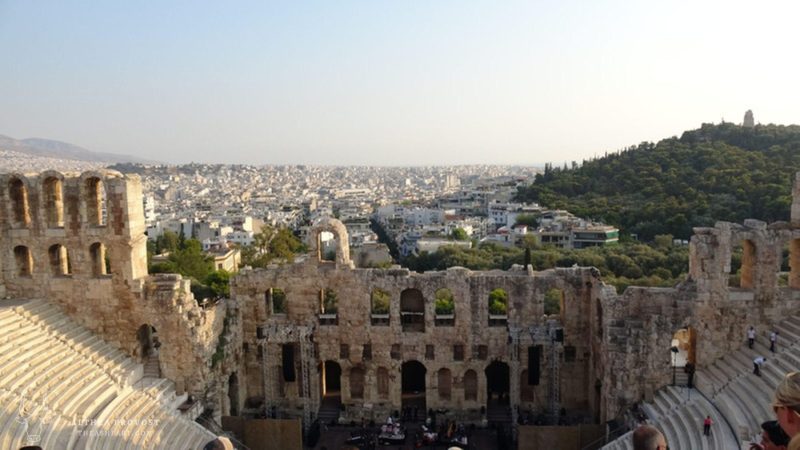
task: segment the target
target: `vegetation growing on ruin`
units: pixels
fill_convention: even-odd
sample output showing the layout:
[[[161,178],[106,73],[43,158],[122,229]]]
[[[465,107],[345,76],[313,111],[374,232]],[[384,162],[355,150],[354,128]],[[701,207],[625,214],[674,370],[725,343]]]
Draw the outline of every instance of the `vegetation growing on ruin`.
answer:
[[[658,234],[670,234],[682,239],[689,239],[693,226],[712,226],[718,220],[740,223],[747,218],[756,218],[769,222],[788,220],[791,201],[791,189],[794,173],[800,170],[800,126],[759,125],[748,129],[728,122],[717,125],[705,124],[699,129],[685,132],[682,136],[665,139],[655,144],[646,142],[600,158],[558,167],[547,165],[544,173],[537,176],[533,184],[519,189],[518,200],[538,203],[549,208],[565,209],[579,216],[593,219],[617,226],[626,234],[637,234],[640,240],[650,241]]]
[[[380,315],[385,314],[389,314],[390,308],[390,294],[382,289],[376,289],[372,291],[371,302],[372,306],[371,313]]]
[[[182,235],[178,235],[170,231],[166,231],[154,241],[148,241],[148,251],[149,273],[177,273],[191,280],[191,289],[196,299],[200,300],[210,298],[226,298],[230,296],[230,273],[224,270],[214,270],[212,258],[202,251],[202,244],[197,239],[187,239]],[[153,263],[153,256],[167,254],[166,260]]]
[[[327,288],[322,291],[322,307],[320,312],[324,314],[336,314],[338,310],[338,300],[336,292],[333,289]]]
[[[444,270],[449,267],[460,266],[474,270],[509,269],[515,264],[524,265],[526,252],[530,254],[530,264],[534,270],[544,270],[557,267],[568,267],[577,266],[598,268],[604,281],[615,286],[621,293],[628,285],[669,287],[675,285],[684,279],[688,269],[688,245],[675,245],[671,235],[658,235],[651,244],[629,241],[614,245],[574,250],[568,250],[533,245],[526,248],[506,247],[491,243],[484,243],[475,248],[467,249],[454,246],[445,246],[433,253],[423,252],[419,255],[412,255],[402,260],[404,266],[419,272],[434,270]]]
[[[454,313],[454,297],[451,291],[447,288],[438,289],[435,293],[435,314],[440,315],[450,315]]]
[[[305,253],[307,250],[305,246],[288,228],[276,228],[268,226],[264,226],[260,232],[254,235],[254,244],[242,247],[242,264],[256,268],[263,268],[270,264],[274,263],[293,262],[295,255]]]
[[[507,314],[508,294],[502,289],[498,288],[491,291],[488,298],[489,308],[489,313],[492,315],[503,315]]]
[[[560,314],[561,310],[561,304],[563,293],[558,289],[554,288],[549,290],[545,293],[544,304],[544,314],[549,315],[555,315]]]
[[[226,310],[226,315],[223,322],[223,328],[220,334],[215,351],[211,359],[211,367],[213,368],[217,366],[225,357],[225,348],[228,342],[227,338],[229,331],[230,323],[233,319],[230,309]]]

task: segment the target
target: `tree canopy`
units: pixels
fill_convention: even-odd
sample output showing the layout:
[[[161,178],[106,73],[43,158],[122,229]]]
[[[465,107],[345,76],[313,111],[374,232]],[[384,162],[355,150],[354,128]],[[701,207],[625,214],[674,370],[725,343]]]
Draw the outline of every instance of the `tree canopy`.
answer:
[[[615,286],[621,293],[628,285],[647,286],[673,286],[682,280],[688,271],[688,245],[673,245],[672,235],[657,236],[655,243],[625,242],[620,244],[572,250],[559,249],[551,247],[508,248],[491,243],[484,243],[475,248],[462,248],[454,246],[443,246],[436,252],[431,253],[425,252],[405,258],[402,262],[405,267],[420,272],[435,270],[444,270],[449,267],[460,266],[475,270],[508,269],[515,264],[523,265],[526,261],[526,254],[530,259],[530,264],[534,270],[544,270],[556,267],[571,267],[575,265],[583,267],[595,267],[600,270],[603,280]]]
[[[618,227],[625,233],[638,235],[640,239],[649,241],[659,234],[669,234],[682,239],[689,239],[693,226],[712,226],[718,220],[740,223],[747,218],[757,218],[768,222],[788,219],[791,202],[791,189],[794,173],[800,170],[800,126],[758,125],[751,129],[728,123],[716,125],[705,124],[699,129],[685,132],[682,136],[665,139],[655,144],[646,142],[606,156],[563,168],[546,165],[544,173],[538,175],[532,185],[518,189],[517,200],[536,202],[546,207],[565,209],[579,216],[599,220]]]
[[[242,248],[242,264],[250,266],[264,268],[269,264],[275,262],[292,262],[295,255],[306,251],[306,247],[302,243],[288,228],[277,228],[264,226],[260,232],[255,234],[253,244]]]

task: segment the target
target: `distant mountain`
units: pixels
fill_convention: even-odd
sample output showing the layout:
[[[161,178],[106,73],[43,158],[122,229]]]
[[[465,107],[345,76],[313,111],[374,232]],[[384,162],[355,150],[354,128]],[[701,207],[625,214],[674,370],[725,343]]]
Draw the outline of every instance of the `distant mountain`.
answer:
[[[520,189],[517,196],[518,200],[533,201],[551,208],[563,208],[580,216],[599,220],[618,226],[625,233],[637,234],[640,239],[650,240],[659,234],[669,234],[688,240],[694,226],[709,226],[720,220],[740,223],[747,218],[755,218],[769,222],[789,219],[792,186],[795,172],[800,171],[800,126],[758,125],[751,128],[727,123],[717,124],[703,124],[699,129],[687,131],[680,137],[667,138],[655,144],[646,142],[606,156],[561,168],[547,165],[543,174],[537,175],[534,183]]]
[[[68,143],[54,140],[38,138],[30,138],[19,140],[6,136],[0,134],[0,150],[5,150],[42,157],[47,157],[72,160],[105,163],[120,163],[129,162],[146,164],[155,162],[132,156],[98,152],[94,152],[78,146]]]

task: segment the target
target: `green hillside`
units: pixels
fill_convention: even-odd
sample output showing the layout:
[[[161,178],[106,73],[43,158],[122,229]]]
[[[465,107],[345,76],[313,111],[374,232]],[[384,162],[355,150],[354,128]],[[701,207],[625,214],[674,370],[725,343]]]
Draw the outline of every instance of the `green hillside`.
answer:
[[[719,220],[740,222],[749,217],[767,221],[788,220],[791,201],[791,187],[795,172],[800,171],[800,126],[760,125],[750,129],[728,123],[716,125],[704,123],[700,129],[685,132],[680,138],[664,139],[656,144],[644,143],[604,157],[561,168],[548,165],[531,186],[519,189],[518,200],[537,202],[549,208],[562,208],[583,217],[599,220],[619,227],[623,233],[636,233],[642,240],[650,240],[660,233],[688,239],[694,226],[708,226]]]

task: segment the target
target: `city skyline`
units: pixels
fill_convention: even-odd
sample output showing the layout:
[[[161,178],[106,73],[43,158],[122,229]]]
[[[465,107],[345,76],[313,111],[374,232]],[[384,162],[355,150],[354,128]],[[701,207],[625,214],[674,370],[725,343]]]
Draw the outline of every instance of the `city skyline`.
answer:
[[[800,93],[791,89],[798,64],[789,57],[800,33],[791,22],[800,7],[788,1],[761,5],[742,2],[672,3],[668,5],[632,5],[610,1],[594,4],[537,2],[402,4],[339,3],[221,5],[208,2],[187,4],[71,5],[54,2],[7,2],[0,4],[0,50],[10,64],[0,73],[0,133],[18,138],[39,137],[69,142],[94,151],[128,154],[169,163],[209,163],[401,166],[484,164],[537,165],[592,158],[644,141],[657,141],[710,122],[741,122],[746,109],[753,109],[757,123],[797,124],[800,111]]]

